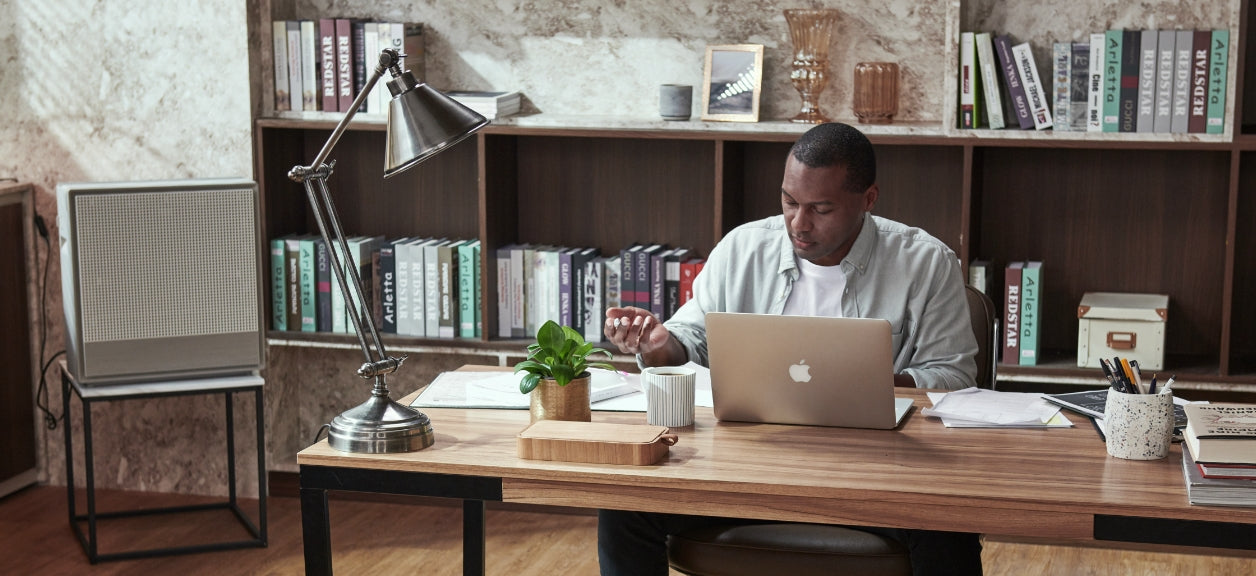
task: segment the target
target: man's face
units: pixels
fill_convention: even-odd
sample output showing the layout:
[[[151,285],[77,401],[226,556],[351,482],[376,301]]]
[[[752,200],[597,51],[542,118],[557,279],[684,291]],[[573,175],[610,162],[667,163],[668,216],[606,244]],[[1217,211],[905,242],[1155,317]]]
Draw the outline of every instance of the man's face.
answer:
[[[871,210],[878,196],[878,190],[875,184],[866,190],[856,193],[845,190],[847,171],[845,166],[838,165],[814,168],[807,167],[790,155],[787,160],[781,191],[781,198],[786,227],[797,256],[822,266],[838,265],[849,251],[860,231],[864,212]]]

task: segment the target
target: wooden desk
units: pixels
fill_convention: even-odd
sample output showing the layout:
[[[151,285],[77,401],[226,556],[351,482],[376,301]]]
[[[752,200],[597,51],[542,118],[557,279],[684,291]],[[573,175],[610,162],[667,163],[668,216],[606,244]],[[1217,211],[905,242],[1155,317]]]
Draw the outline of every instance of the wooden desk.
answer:
[[[1252,509],[1192,506],[1186,500],[1178,445],[1166,460],[1130,461],[1111,458],[1088,420],[1069,413],[1076,426],[1069,429],[948,429],[918,412],[929,403],[922,390],[897,390],[898,395],[915,399],[915,407],[899,430],[885,431],[715,422],[710,409],[698,408],[695,427],[678,430],[679,441],[660,465],[637,467],[522,460],[516,456],[515,434],[528,425],[528,411],[426,409],[435,429],[436,444],[420,452],[391,455],[346,454],[332,449],[324,441],[299,452],[306,574],[331,574],[330,536],[326,494],[329,489],[448,497],[464,499],[464,574],[484,573],[484,500],[586,508],[608,508],[795,521],[976,532],[1015,537],[1134,542],[1251,549],[1256,546],[1256,515]],[[593,412],[596,421],[644,423],[644,414]]]

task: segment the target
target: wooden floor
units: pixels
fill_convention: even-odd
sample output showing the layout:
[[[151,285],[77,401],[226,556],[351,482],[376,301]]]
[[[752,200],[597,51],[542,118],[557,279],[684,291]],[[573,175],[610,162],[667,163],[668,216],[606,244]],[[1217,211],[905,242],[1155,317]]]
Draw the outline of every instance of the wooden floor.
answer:
[[[66,492],[61,487],[32,487],[0,500],[0,575],[34,575],[89,574],[96,576],[141,574],[190,576],[211,575],[303,575],[299,503],[295,497],[269,498],[269,547],[138,560],[114,561],[91,566],[68,525]],[[350,500],[333,498],[331,503],[333,558],[336,574],[398,574],[461,575],[461,508],[421,503]],[[549,513],[489,507],[487,573],[513,576],[596,575],[596,518],[586,513]],[[1176,575],[1256,575],[1256,555],[1225,556],[1008,543],[987,540],[983,556],[986,575],[1050,574],[1055,575],[1171,574]],[[177,545],[246,538],[245,530],[226,512],[213,511],[176,516],[153,516],[105,521],[99,525],[100,552],[117,552],[142,547]],[[140,493],[103,492],[97,497],[100,511],[187,504],[208,499]],[[256,501],[243,501],[246,514],[256,511]]]

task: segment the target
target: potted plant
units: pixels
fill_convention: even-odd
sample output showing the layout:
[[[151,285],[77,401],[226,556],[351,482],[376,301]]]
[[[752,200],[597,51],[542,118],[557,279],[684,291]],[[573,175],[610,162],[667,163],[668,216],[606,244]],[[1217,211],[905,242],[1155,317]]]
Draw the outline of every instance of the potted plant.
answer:
[[[589,362],[588,357],[595,354],[603,354],[608,358],[612,357],[610,352],[585,341],[581,334],[569,327],[560,325],[552,321],[548,321],[538,329],[535,343],[528,345],[528,358],[515,365],[515,373],[527,372],[520,384],[520,393],[531,394],[530,409],[532,422],[546,419],[553,420],[590,421],[589,394],[589,367],[594,367],[615,370],[610,364],[601,362]]]

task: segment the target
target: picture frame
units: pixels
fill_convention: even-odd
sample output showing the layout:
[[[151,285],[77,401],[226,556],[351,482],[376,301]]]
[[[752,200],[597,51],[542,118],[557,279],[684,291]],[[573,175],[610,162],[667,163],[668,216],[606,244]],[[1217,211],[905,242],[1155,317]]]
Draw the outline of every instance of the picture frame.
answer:
[[[739,44],[735,45],[711,45],[706,48],[704,68],[704,80],[702,90],[701,115],[702,120],[723,121],[757,122],[759,118],[760,97],[762,85],[763,55],[764,46],[759,44]]]

